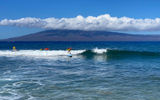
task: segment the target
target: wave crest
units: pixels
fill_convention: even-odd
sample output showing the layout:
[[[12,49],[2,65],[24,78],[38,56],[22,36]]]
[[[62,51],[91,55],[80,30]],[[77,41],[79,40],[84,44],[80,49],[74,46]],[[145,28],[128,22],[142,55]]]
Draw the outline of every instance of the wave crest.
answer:
[[[144,57],[155,57],[160,56],[160,52],[156,52],[140,51],[131,51],[125,50],[109,49],[102,49],[94,48],[96,49],[88,50],[72,50],[71,52],[73,56],[77,56],[79,55],[87,57],[92,57],[98,55],[98,56],[103,55],[107,56],[107,58],[118,58],[131,57],[135,57],[139,56]],[[21,50],[13,52],[14,51],[8,50],[1,50],[0,52],[0,56],[6,56],[10,57],[19,56],[24,56],[41,57],[51,57],[64,56],[68,55],[68,52],[65,50],[50,50],[46,51],[36,50]]]

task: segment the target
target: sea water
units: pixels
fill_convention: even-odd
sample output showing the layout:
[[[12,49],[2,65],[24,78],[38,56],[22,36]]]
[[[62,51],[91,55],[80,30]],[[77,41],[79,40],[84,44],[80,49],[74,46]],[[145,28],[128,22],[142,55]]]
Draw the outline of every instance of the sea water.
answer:
[[[0,42],[0,100],[160,100],[160,42]],[[68,48],[72,48],[71,52],[73,57],[71,58],[67,56],[68,52],[65,50]],[[16,47],[17,51],[12,51],[12,46]],[[39,49],[49,48],[51,50],[41,50]]]

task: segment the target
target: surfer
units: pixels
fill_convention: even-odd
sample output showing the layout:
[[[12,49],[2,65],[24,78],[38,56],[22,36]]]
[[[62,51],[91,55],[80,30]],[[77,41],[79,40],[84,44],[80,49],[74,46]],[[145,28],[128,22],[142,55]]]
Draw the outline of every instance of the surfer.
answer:
[[[71,52],[72,48],[68,48],[67,50],[68,52],[68,56],[71,57],[72,57],[72,56]]]
[[[12,50],[15,51],[16,51],[16,47],[14,45]]]
[[[45,48],[44,50],[49,50],[49,48]]]

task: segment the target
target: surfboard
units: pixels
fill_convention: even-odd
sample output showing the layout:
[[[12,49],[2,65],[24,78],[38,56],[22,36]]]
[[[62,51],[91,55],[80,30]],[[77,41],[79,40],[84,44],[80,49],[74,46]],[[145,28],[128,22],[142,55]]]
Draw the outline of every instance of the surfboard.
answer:
[[[72,57],[72,54],[69,54],[66,56],[71,57]]]

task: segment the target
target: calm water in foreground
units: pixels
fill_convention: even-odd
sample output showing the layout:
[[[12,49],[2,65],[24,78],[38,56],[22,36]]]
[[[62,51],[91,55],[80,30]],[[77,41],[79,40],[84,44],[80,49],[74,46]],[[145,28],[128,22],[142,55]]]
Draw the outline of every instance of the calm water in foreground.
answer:
[[[0,100],[160,100],[160,42],[74,42],[36,42],[38,43],[32,42],[28,43],[22,42],[23,43],[7,42],[0,42]],[[71,47],[73,48],[72,52],[73,56],[72,58],[67,57],[66,48]],[[39,48],[50,48],[50,51],[40,51]],[[13,52],[11,48],[15,45],[18,51]]]

